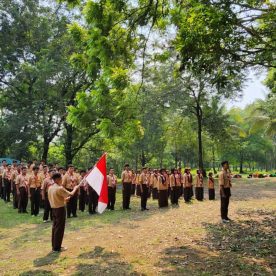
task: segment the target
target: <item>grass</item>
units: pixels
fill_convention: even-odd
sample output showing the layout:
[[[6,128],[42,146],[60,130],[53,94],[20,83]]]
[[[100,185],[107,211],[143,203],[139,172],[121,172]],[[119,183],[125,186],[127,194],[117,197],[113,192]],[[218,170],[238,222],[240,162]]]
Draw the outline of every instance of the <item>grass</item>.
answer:
[[[79,217],[67,220],[65,235],[63,245],[69,247],[67,251],[57,254],[50,253],[51,224],[42,224],[42,215],[33,218],[28,214],[19,214],[13,209],[11,204],[0,203],[0,275],[271,275],[275,274],[276,230],[275,216],[276,210],[276,179],[236,179],[233,183],[232,197],[230,205],[230,215],[235,221],[226,225],[220,223],[219,214],[219,200],[199,202],[195,201],[191,205],[187,205],[181,200],[179,208],[158,209],[156,201],[149,200],[148,205],[151,211],[145,212],[139,211],[140,199],[135,197],[131,201],[132,211],[121,211],[121,191],[117,195],[116,211],[93,216],[79,212]]]

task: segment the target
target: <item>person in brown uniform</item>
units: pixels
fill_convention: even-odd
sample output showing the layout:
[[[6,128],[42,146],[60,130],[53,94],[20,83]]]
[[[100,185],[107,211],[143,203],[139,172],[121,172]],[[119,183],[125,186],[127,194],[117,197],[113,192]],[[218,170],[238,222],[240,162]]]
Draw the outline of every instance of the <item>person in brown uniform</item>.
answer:
[[[122,182],[123,188],[122,186],[123,198],[123,209],[125,210],[132,209],[128,206],[130,206],[131,188],[132,182],[132,172],[130,171],[129,164],[125,164],[124,169],[124,170],[121,175]]]
[[[135,194],[136,187],[135,180],[135,174],[133,169],[132,171],[132,181],[131,192],[131,196],[134,196]]]
[[[208,175],[208,188],[209,196],[209,200],[215,200],[215,192],[214,181],[213,174],[211,171]]]
[[[231,186],[232,188],[231,179],[231,175],[229,169],[229,163],[228,161],[224,161],[220,164],[222,165],[222,170],[219,174],[219,181],[221,200],[221,218],[223,223],[228,223],[230,220],[228,216],[228,210],[229,202],[231,195]]]
[[[169,177],[169,181],[171,190],[170,192],[171,204],[174,205],[178,205],[179,189],[178,191],[177,181],[176,177],[178,176],[177,171],[176,169],[171,169],[171,173]]]
[[[197,170],[196,180],[195,187],[195,195],[197,200],[199,201],[203,201],[204,194],[203,185],[203,180],[204,182],[203,176],[201,170]]]
[[[52,177],[55,172],[54,170],[50,170],[48,174],[47,178],[44,179],[41,190],[42,198],[42,199],[44,202],[44,208],[43,221],[44,223],[48,222],[49,216],[50,214],[50,218],[52,221],[52,212],[48,196],[48,191],[50,187],[54,184]]]
[[[158,198],[158,171],[155,169],[151,175],[151,181],[153,186],[152,191],[152,198],[153,200],[157,200]]]
[[[12,174],[12,186],[13,202],[13,208],[16,209],[18,208],[18,199],[16,187],[16,180],[17,176],[21,173],[21,164],[17,165],[17,162],[15,166],[14,164],[14,168]]]
[[[141,173],[139,169],[136,173],[135,178],[136,192],[136,196],[139,197],[141,196],[141,187],[139,183],[140,183],[140,175]]]
[[[150,175],[147,168],[145,167],[144,167],[140,176],[140,180],[141,194],[141,211],[150,210],[147,207],[147,202],[149,190],[150,182]]]
[[[40,198],[41,192],[41,188],[43,181],[43,179],[39,173],[39,168],[38,166],[34,166],[33,169],[33,174],[29,177],[28,184],[28,192],[31,202],[31,214],[32,216],[36,216],[39,214]]]
[[[96,210],[98,205],[98,201],[99,197],[96,191],[87,183],[86,184],[88,196],[88,210],[90,215],[96,214]]]
[[[158,202],[159,208],[168,207],[168,195],[169,179],[167,175],[166,174],[166,170],[161,168],[160,173],[158,173],[157,181],[158,189]]]
[[[26,210],[28,203],[28,182],[27,169],[26,167],[22,167],[22,169],[21,174],[17,176],[16,181],[16,187],[18,199],[18,212],[21,213],[27,213],[27,210]]]
[[[114,210],[114,206],[116,201],[116,191],[117,181],[117,177],[114,173],[114,169],[112,168],[110,168],[109,173],[109,175],[107,175],[108,191],[108,203],[107,208],[110,210]]]
[[[49,187],[48,194],[50,205],[52,209],[53,222],[52,231],[52,248],[53,252],[58,252],[63,251],[63,248],[61,247],[64,234],[66,217],[65,202],[75,195],[78,190],[79,185],[75,185],[72,191],[69,191],[62,187],[62,177],[60,173],[55,173],[52,177],[54,184]]]
[[[185,203],[190,203],[191,199],[191,189],[193,181],[193,178],[190,172],[190,170],[191,169],[187,168],[186,167],[185,172],[183,179],[184,193],[184,197]]]
[[[10,165],[9,164],[3,172],[2,177],[2,181],[4,189],[3,190],[4,194],[3,198],[5,202],[10,202],[10,197],[12,185],[12,166]]]
[[[178,171],[178,173],[180,180],[179,196],[179,199],[182,195],[183,197],[183,180],[184,182],[183,176],[181,171],[182,171],[181,167],[179,167],[177,171]]]
[[[79,210],[82,212],[84,212],[85,208],[87,194],[85,188],[83,184],[84,184],[83,182],[81,186],[80,184],[79,194]],[[86,174],[86,171],[84,170],[80,170],[79,179],[79,183],[81,183],[83,180]]]
[[[6,160],[2,160],[2,166],[0,166],[0,198],[4,199],[4,191],[3,178],[3,174],[7,167],[7,163]]]
[[[75,186],[76,186],[80,183],[78,183],[79,179],[75,173],[74,171],[74,167],[73,165],[69,165],[66,173],[63,177],[62,180],[62,184],[63,186],[67,191],[72,192]],[[74,194],[74,196],[70,197],[69,201],[67,203],[67,218],[70,218],[72,214],[73,217],[77,217],[77,208],[78,194]]]

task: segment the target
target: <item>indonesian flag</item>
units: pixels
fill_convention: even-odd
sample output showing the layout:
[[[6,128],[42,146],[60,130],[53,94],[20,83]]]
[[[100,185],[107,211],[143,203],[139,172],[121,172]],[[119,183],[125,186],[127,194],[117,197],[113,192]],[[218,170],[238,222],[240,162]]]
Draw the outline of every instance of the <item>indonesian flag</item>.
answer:
[[[99,196],[98,205],[98,212],[101,213],[106,209],[108,202],[108,188],[107,184],[106,163],[106,153],[102,155],[102,156],[91,171],[90,171],[86,177],[86,180],[91,187],[96,191]]]

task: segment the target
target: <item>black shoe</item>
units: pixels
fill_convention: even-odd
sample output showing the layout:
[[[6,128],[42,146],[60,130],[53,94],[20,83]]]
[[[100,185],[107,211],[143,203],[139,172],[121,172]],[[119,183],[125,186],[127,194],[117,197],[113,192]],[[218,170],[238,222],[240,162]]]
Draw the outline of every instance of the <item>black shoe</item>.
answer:
[[[144,209],[148,211],[150,209],[146,208]]]
[[[227,217],[226,220],[229,221],[233,221],[231,219]]]
[[[130,210],[132,209],[129,207],[125,209]]]

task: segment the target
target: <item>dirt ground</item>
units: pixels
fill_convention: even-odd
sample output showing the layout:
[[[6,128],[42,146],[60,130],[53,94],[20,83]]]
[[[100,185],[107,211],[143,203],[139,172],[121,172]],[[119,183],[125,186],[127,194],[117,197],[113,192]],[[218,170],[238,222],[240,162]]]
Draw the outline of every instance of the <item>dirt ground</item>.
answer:
[[[68,219],[63,244],[68,250],[59,254],[51,254],[51,223],[42,223],[42,216],[33,218],[28,214],[19,214],[13,209],[11,204],[0,203],[0,275],[176,275],[276,275],[276,178],[270,179],[234,180],[230,205],[230,217],[234,220],[229,224],[221,224],[219,213],[220,203],[218,195],[216,201],[212,202],[207,200],[200,202],[194,200],[192,204],[186,205],[181,198],[179,207],[158,210],[157,201],[149,200],[148,205],[151,211],[143,212],[139,210],[140,198],[133,197],[131,203],[132,211],[121,211],[121,193],[117,194],[116,211],[112,212],[108,211],[101,215],[89,216],[86,212],[79,214],[78,218]]]

